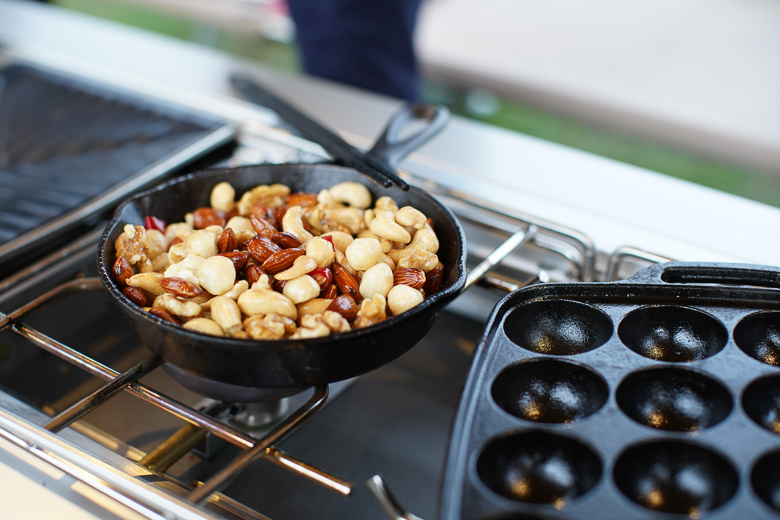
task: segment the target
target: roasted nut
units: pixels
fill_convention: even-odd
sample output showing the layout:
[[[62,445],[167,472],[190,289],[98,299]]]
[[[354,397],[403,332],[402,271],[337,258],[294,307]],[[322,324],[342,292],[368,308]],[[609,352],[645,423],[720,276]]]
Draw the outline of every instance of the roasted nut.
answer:
[[[261,264],[265,262],[270,256],[277,252],[282,251],[281,247],[269,238],[265,236],[258,236],[251,239],[247,244],[247,250],[256,261]]]
[[[224,213],[216,210],[210,207],[197,208],[193,213],[193,227],[197,230],[206,228],[213,225],[218,225],[224,227],[226,222]]]
[[[240,237],[248,234],[252,236],[256,235],[256,232],[249,218],[241,216],[234,216],[228,220],[224,227],[226,228],[232,229],[236,235],[237,239],[241,242]]]
[[[142,273],[136,274],[126,279],[127,286],[136,287],[152,294],[156,296],[164,293],[165,291],[161,285],[161,281],[164,277],[163,273],[150,272],[146,273]]]
[[[361,209],[366,209],[371,205],[372,197],[370,192],[367,187],[362,184],[355,182],[343,182],[333,186],[328,190],[331,196],[335,201],[348,204],[353,207]]]
[[[326,287],[328,288],[323,289],[320,295],[321,298],[330,299],[336,298],[338,294],[338,287],[332,283]]]
[[[400,242],[406,244],[411,241],[411,236],[408,231],[394,220],[393,212],[388,210],[375,210],[375,217],[371,222],[369,227],[370,231],[379,236],[395,242]]]
[[[327,311],[322,314],[321,321],[330,329],[332,333],[338,333],[349,332],[351,328],[348,321],[338,313],[333,311]]]
[[[271,185],[259,185],[244,193],[238,203],[238,207],[240,214],[248,214],[250,209],[254,205],[262,205],[268,207],[274,207],[281,206],[285,198],[289,196],[290,192],[290,188],[281,184],[275,184]]]
[[[274,276],[275,280],[284,281],[292,280],[294,279],[307,274],[318,268],[315,260],[306,255],[301,255],[296,257],[291,267],[281,272],[276,273]],[[273,275],[273,269],[271,272]]]
[[[297,319],[297,309],[290,299],[285,296],[270,289],[267,280],[267,276],[263,276],[256,284],[262,286],[264,278],[266,288],[258,288],[254,287],[240,295],[237,301],[240,308],[245,315],[250,316],[275,313],[281,316],[287,317],[293,320]]]
[[[244,328],[251,338],[258,340],[272,340],[281,339],[288,335],[293,334],[296,330],[296,326],[294,321],[288,318],[274,314],[258,315],[247,318],[243,323]]]
[[[357,270],[366,270],[378,263],[382,253],[382,249],[379,241],[373,238],[357,238],[346,249],[345,254],[347,259],[352,267]]]
[[[422,288],[426,282],[426,274],[420,269],[401,268],[394,271],[393,276],[393,285],[406,285],[416,289]]]
[[[210,309],[212,319],[219,324],[227,335],[232,336],[242,329],[242,320],[241,311],[237,303],[233,300],[224,296],[215,296],[211,301]]]
[[[328,287],[332,283],[333,275],[331,270],[327,268],[318,267],[307,274],[316,280],[321,289]]]
[[[351,244],[355,237],[347,233],[339,231],[332,231],[321,235],[321,238],[331,237],[332,243],[336,250],[340,251],[343,253],[345,252],[347,247]]]
[[[332,266],[334,283],[336,284],[340,292],[349,296],[357,300],[359,297],[359,285],[355,277],[348,272],[344,267],[339,264],[334,263]]]
[[[120,287],[126,285],[126,280],[135,274],[133,269],[129,261],[125,258],[120,256],[116,260],[113,265],[113,273],[117,283]]]
[[[293,266],[294,263],[297,258],[305,255],[305,251],[301,249],[282,249],[268,257],[262,264],[264,270],[271,274],[276,274],[286,270]],[[312,268],[316,267],[316,263]]]
[[[199,316],[202,311],[199,304],[191,301],[183,301],[172,295],[172,294],[165,293],[155,298],[153,304],[153,308],[160,308],[166,310],[176,316],[184,318],[193,318]]]
[[[284,285],[282,293],[295,304],[298,304],[314,298],[318,296],[320,292],[320,288],[316,281],[311,277],[307,275],[303,275],[290,280]]]
[[[391,197],[387,196],[383,196],[378,198],[375,202],[375,208],[379,210],[387,210],[396,211],[400,208],[395,201]]]
[[[183,326],[184,328],[206,334],[217,336],[225,336],[225,333],[222,327],[216,322],[210,319],[201,317],[188,320]]]
[[[302,244],[295,235],[287,232],[277,232],[270,238],[282,248],[299,248]]]
[[[249,283],[245,280],[240,280],[236,282],[231,290],[221,296],[223,296],[235,300],[244,292],[249,289]]]
[[[271,237],[279,232],[274,225],[268,220],[264,218],[258,216],[252,215],[250,218],[251,224],[254,229],[258,235],[262,236]]]
[[[297,304],[298,317],[300,318],[305,315],[316,314],[321,314],[327,310],[334,299],[314,298],[301,303]]]
[[[359,287],[360,294],[365,298],[371,298],[376,294],[380,294],[385,297],[393,286],[393,273],[390,267],[384,263],[379,263],[366,270],[361,280]]]
[[[250,287],[259,280],[261,276],[267,274],[261,266],[254,264],[247,266],[245,273],[246,278],[248,283]]]
[[[318,237],[314,237],[305,243],[304,247],[307,256],[313,259],[316,263],[317,267],[327,267],[331,265],[335,258],[335,250],[333,244],[327,240]]]
[[[335,298],[325,310],[337,312],[348,321],[352,321],[356,317],[358,310],[355,300],[350,295],[342,295]]]
[[[374,324],[386,319],[386,299],[380,294],[376,294],[370,299],[365,299],[362,301],[353,324],[353,328],[363,328]]]
[[[310,193],[306,193],[298,192],[290,195],[285,202],[289,206],[301,206],[302,208],[313,207],[317,205],[317,194]]]
[[[424,227],[427,223],[427,217],[421,212],[415,208],[410,206],[405,206],[397,211],[394,216],[395,221],[402,226],[414,228],[414,229],[418,230]]]
[[[430,252],[424,249],[413,250],[413,252],[397,261],[397,266],[400,268],[417,268],[427,272],[439,265],[439,260],[436,254]]]
[[[158,318],[168,322],[175,325],[180,325],[180,323],[171,313],[164,309],[160,308],[151,308],[146,311]]]
[[[249,260],[251,256],[248,251],[232,251],[230,252],[222,253],[219,255],[228,258],[232,262],[237,273],[238,272],[243,271],[248,264]]]
[[[443,268],[440,266],[438,266],[428,272],[426,276],[426,281],[423,287],[423,290],[426,296],[430,296],[434,294],[439,290],[443,280]]]
[[[304,339],[328,336],[331,331],[329,327],[322,322],[321,316],[315,315],[306,315],[301,320],[301,325],[291,337],[293,339]]]
[[[395,285],[389,292],[387,296],[387,305],[393,314],[397,315],[408,310],[422,302],[424,298],[421,292],[418,290],[406,285]]]
[[[144,307],[148,306],[148,300],[145,294],[141,289],[134,287],[128,287],[130,286],[122,288],[122,293],[132,302],[140,307]]]
[[[175,296],[183,298],[193,298],[201,294],[202,290],[201,288],[192,284],[185,279],[172,277],[165,277],[160,280],[161,286],[168,292],[172,293]]]
[[[212,231],[204,229],[198,229],[189,236],[185,242],[188,252],[193,253],[205,258],[216,255],[218,253],[217,246],[217,241],[218,235]]]
[[[206,259],[193,253],[187,255],[184,259],[177,263],[170,265],[165,271],[165,277],[174,278],[180,278],[185,280],[195,286],[201,285],[196,274],[198,269]]]
[[[198,269],[197,274],[200,284],[205,290],[214,295],[220,295],[225,293],[232,289],[236,279],[236,272],[233,263],[230,259],[223,256],[213,256],[206,259]]]
[[[212,188],[210,195],[210,204],[212,208],[219,211],[228,212],[232,210],[235,203],[235,190],[229,182],[220,182]]]
[[[230,228],[226,228],[219,237],[217,241],[217,249],[220,254],[234,251],[238,246],[238,242],[234,230]]]
[[[305,230],[302,219],[303,209],[299,206],[291,206],[286,211],[282,220],[282,225],[283,231],[293,234],[297,238],[303,243],[312,238],[312,234]]]

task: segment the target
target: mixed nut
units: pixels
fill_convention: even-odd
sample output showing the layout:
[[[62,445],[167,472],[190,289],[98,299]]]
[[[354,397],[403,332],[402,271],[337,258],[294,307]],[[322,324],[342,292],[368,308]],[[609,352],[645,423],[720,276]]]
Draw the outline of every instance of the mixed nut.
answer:
[[[343,182],[316,193],[292,193],[290,188],[281,184],[255,186],[237,199],[234,187],[223,181],[211,190],[209,205],[185,215],[184,221],[167,225],[154,216],[146,216],[144,226],[127,224],[115,242],[116,260],[113,266],[114,279],[126,298],[161,319],[206,334],[258,340],[319,337],[366,327],[412,308],[440,289],[444,269],[437,256],[439,244],[431,219],[412,206],[399,207],[393,199],[385,195],[374,202],[368,188],[357,182]]]

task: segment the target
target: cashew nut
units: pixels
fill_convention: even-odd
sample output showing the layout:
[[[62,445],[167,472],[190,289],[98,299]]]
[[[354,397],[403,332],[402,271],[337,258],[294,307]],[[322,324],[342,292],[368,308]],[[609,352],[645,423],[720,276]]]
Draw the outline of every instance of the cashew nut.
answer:
[[[126,279],[126,284],[131,287],[136,287],[144,290],[156,296],[164,293],[165,291],[161,285],[161,280],[165,275],[161,273],[151,272],[143,273],[136,274]]]
[[[262,275],[260,280],[250,289],[242,293],[238,298],[237,302],[243,313],[249,316],[261,315],[274,313],[293,320],[297,319],[297,309],[291,300],[282,294],[271,290],[268,281],[267,275]]]
[[[329,190],[331,197],[338,202],[345,203],[352,207],[363,209],[368,208],[371,204],[372,197],[370,192],[367,187],[362,184],[355,182],[343,182],[333,186]]]
[[[357,235],[357,238],[373,238],[377,239],[380,243],[381,247],[383,253],[386,253],[393,249],[393,242],[387,239],[380,237],[369,230],[364,230]]]
[[[332,238],[335,249],[343,253],[348,245],[354,240],[353,236],[347,233],[339,231],[331,231],[320,236],[323,237],[329,236]]]
[[[396,202],[391,197],[387,196],[382,196],[377,199],[375,203],[375,208],[378,210],[386,210],[397,211],[399,208]]]
[[[316,298],[311,299],[297,305],[297,309],[299,318],[306,315],[315,314],[320,314],[326,311],[333,300],[332,299]]]
[[[242,320],[241,311],[238,305],[235,301],[224,296],[216,296],[210,300],[211,304],[211,316],[214,321],[219,324],[227,335],[233,335],[242,329]]]
[[[302,243],[310,239],[313,235],[304,229],[302,220],[303,208],[299,206],[292,206],[286,211],[282,221],[282,225],[283,231],[291,233],[297,237]]]
[[[312,258],[306,255],[303,255],[296,258],[292,266],[288,269],[274,275],[274,279],[285,281],[294,279],[303,276],[317,268],[317,262]]]
[[[395,214],[395,221],[402,226],[411,227],[418,230],[424,227],[427,223],[427,217],[422,212],[411,206],[405,206],[397,211]]]
[[[369,228],[374,234],[392,241],[400,242],[405,244],[411,242],[411,235],[402,226],[395,222],[392,211],[386,210],[376,210],[375,217],[371,222]]]

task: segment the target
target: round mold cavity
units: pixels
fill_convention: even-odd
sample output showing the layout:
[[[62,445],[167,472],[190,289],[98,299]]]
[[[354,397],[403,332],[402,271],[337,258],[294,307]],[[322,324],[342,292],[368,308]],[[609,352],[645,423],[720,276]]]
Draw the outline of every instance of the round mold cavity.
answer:
[[[629,313],[618,326],[618,336],[625,345],[636,353],[651,359],[668,362],[689,362],[704,359],[716,354],[724,347],[728,339],[728,334],[725,328],[717,319],[706,313],[686,307],[670,306],[651,306],[637,309]]]
[[[612,336],[613,326],[611,319],[602,311],[592,306],[578,302],[566,300],[541,300],[521,305],[512,310],[507,317],[504,324],[504,332],[512,342],[526,349],[540,354],[561,355],[574,355],[590,351],[604,344]]]
[[[770,365],[780,366],[780,312],[774,311],[766,311],[748,315],[737,324],[734,330],[734,340],[736,344],[743,352],[757,360]]]
[[[780,434],[780,375],[772,375],[760,378],[748,385],[742,396],[742,406],[748,416],[760,426],[776,434]]]
[[[751,483],[754,491],[763,502],[776,511],[780,513],[780,450],[776,450],[762,456],[755,465],[751,473]]]
[[[609,392],[607,384],[601,377],[591,370],[577,364],[549,358],[523,362],[506,368],[495,380],[492,386],[492,395],[494,400],[503,410],[520,419],[545,423],[568,423],[591,415],[599,410],[605,403]]]
[[[664,440],[630,447],[620,455],[615,465],[613,476],[616,485],[627,498],[651,510],[686,515],[695,518],[728,502],[734,495],[738,487],[738,476],[736,471],[726,459],[708,449],[687,442]]]
[[[549,504],[560,510],[568,501],[587,493],[599,482],[603,469],[599,456],[587,446],[570,438],[545,431],[526,431],[494,439],[484,448],[477,462],[477,472],[480,478],[492,491],[512,500],[525,503]]]
[[[731,412],[733,405],[730,392],[719,382],[698,372],[681,368],[658,367],[632,373],[623,380],[616,391],[617,404],[624,413],[637,422],[646,426],[661,430],[686,432],[699,430],[711,427],[723,421]]]

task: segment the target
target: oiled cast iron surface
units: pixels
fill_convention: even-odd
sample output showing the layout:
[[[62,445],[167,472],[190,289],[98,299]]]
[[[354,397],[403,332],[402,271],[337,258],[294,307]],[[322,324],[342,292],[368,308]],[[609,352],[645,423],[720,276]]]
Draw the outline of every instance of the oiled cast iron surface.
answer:
[[[396,188],[385,189],[353,169],[326,164],[310,165],[289,164],[252,166],[195,173],[135,196],[121,205],[106,230],[99,246],[98,266],[101,279],[114,300],[137,331],[144,345],[174,366],[201,377],[232,385],[266,388],[285,388],[318,385],[342,380],[362,374],[388,363],[414,346],[427,332],[444,306],[462,290],[465,282],[465,236],[453,214],[433,198],[415,187],[406,192]],[[328,337],[302,340],[255,341],[214,337],[186,330],[158,319],[131,303],[118,289],[110,273],[115,258],[114,243],[126,224],[143,225],[144,216],[153,215],[169,223],[183,220],[185,213],[209,204],[209,195],[213,186],[222,181],[229,181],[239,194],[257,185],[279,183],[289,185],[292,191],[317,193],[340,182],[353,181],[365,184],[376,198],[385,195],[393,197],[400,206],[411,205],[433,219],[441,247],[438,255],[445,267],[442,289],[411,310],[370,327]]]
[[[566,283],[531,286],[508,295],[494,309],[476,352],[458,412],[447,462],[441,508],[442,520],[531,518],[596,519],[653,519],[695,517],[719,519],[780,518],[780,289],[780,268],[737,264],[670,263],[654,266],[629,279],[610,283]]]

